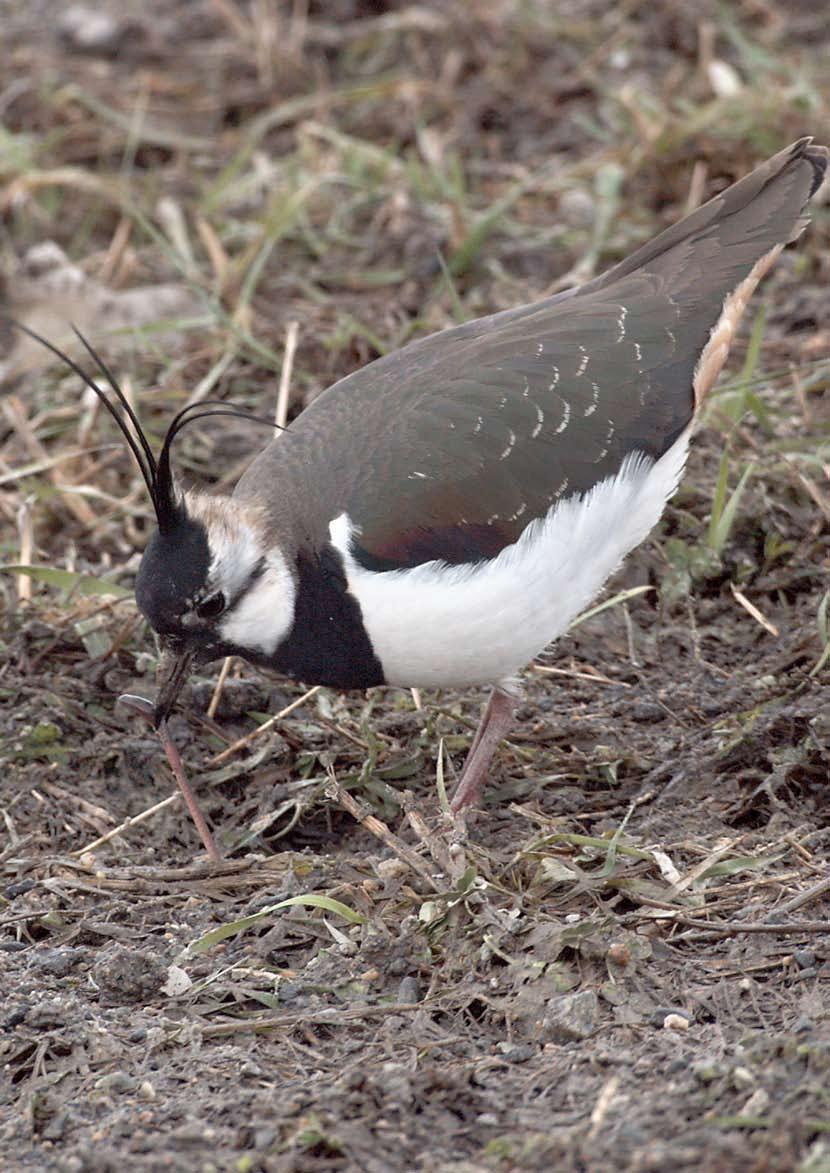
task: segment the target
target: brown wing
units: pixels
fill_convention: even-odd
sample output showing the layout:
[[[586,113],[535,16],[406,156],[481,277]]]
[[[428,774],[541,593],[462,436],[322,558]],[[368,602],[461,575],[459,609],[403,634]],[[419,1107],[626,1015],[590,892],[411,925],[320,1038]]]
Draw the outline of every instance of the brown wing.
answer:
[[[355,553],[366,565],[380,569],[411,566],[438,557],[454,564],[492,557],[559,498],[582,492],[619,470],[626,455],[636,451],[658,459],[689,423],[695,410],[695,374],[703,352],[730,304],[730,331],[735,322],[735,290],[751,293],[747,281],[773,249],[800,231],[802,211],[822,175],[828,152],[804,140],[778,155],[597,280],[567,294],[482,319],[423,340],[367,366],[332,387],[254,462],[236,490],[242,495],[253,493],[263,476],[276,486],[282,477],[301,487],[302,503],[292,502],[291,515],[276,506],[275,517],[319,542],[314,525],[346,511],[357,528]],[[707,362],[708,382],[726,349],[720,345]]]
[[[434,557],[453,563],[492,557],[560,498],[583,492],[618,471],[626,454],[636,450],[657,458],[689,423],[693,405],[691,385],[695,359],[678,357],[678,342],[683,340],[676,311],[664,297],[644,298],[638,290],[637,319],[624,300],[612,303],[574,299],[561,305],[552,320],[542,310],[514,325],[507,337],[489,337],[474,359],[416,389],[393,423],[372,412],[365,421],[376,443],[349,500],[348,513],[360,530],[357,552],[368,567],[412,566]]]

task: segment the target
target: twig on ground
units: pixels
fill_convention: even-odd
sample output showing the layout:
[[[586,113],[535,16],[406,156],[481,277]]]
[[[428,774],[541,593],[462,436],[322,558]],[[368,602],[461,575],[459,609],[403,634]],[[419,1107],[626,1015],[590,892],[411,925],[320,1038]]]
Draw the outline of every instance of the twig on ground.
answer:
[[[233,662],[233,656],[227,656],[223,661],[206,714],[209,719],[213,721],[221,699],[225,682]]]
[[[280,378],[275,415],[275,422],[278,428],[283,428],[287,425],[291,379],[293,364],[298,342],[299,330],[299,323],[295,321],[290,321],[287,326],[283,362]]]
[[[71,855],[75,857],[82,857],[86,854],[93,852],[113,839],[123,834],[131,827],[139,825],[175,802],[182,796],[176,791],[164,799],[154,804],[137,815],[128,817],[118,825],[90,843],[72,852]]]
[[[317,684],[250,733],[239,739],[223,750],[208,761],[207,767],[211,768],[220,765],[260,736],[272,730],[276,723],[294,711],[319,692],[322,687]]]
[[[413,871],[423,879],[435,891],[439,890],[434,877],[426,863],[409,847],[400,840],[384,823],[355,800],[353,796],[339,783],[333,773],[329,773],[330,781],[325,790],[326,796],[337,802],[341,806],[363,827],[382,842]]]
[[[776,918],[790,913],[830,891],[830,876],[827,876],[817,883],[802,891],[776,908],[773,913]],[[830,923],[827,930],[830,931]]]

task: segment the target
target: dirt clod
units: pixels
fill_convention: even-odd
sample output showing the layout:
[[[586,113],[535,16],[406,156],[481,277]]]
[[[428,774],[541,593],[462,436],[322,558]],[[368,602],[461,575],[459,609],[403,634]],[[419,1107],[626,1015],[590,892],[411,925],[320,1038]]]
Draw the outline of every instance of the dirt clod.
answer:
[[[167,976],[167,966],[158,958],[146,952],[116,946],[94,963],[92,977],[99,990],[101,1005],[116,1006],[132,1004],[144,1004],[158,997]]]
[[[544,1040],[558,1043],[565,1043],[588,1038],[596,1029],[599,1007],[597,995],[593,990],[584,990],[562,996],[549,1002],[545,1016],[540,1025],[540,1035]]]

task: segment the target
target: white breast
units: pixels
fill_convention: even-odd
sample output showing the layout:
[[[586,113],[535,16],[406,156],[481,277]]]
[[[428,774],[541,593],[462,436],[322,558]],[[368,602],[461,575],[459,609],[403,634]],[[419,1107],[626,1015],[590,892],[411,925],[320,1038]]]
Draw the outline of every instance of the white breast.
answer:
[[[331,540],[343,556],[349,587],[361,606],[364,623],[388,683],[406,686],[437,687],[492,683],[516,672],[555,639],[590,601],[630,550],[643,540],[660,517],[681,476],[688,453],[688,430],[657,463],[639,454],[626,458],[618,475],[603,481],[587,494],[558,503],[543,519],[531,522],[516,543],[485,563],[451,566],[435,560],[412,569],[376,573],[359,566],[349,551],[353,524],[345,512],[330,523]]]

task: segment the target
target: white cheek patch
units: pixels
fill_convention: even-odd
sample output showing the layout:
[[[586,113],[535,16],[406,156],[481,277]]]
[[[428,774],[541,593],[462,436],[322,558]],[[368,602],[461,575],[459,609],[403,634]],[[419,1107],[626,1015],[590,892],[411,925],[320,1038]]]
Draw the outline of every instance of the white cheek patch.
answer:
[[[262,557],[262,549],[258,537],[247,524],[240,523],[231,531],[216,527],[209,531],[209,541],[212,557],[208,573],[208,581],[212,589],[221,589],[228,599],[233,599],[246,584]]]
[[[273,551],[266,557],[266,568],[218,623],[218,631],[223,640],[240,648],[272,655],[293,627],[296,592],[295,582],[280,551]]]
[[[285,559],[278,548],[268,552],[260,517],[256,510],[241,506],[231,498],[194,492],[185,495],[188,512],[205,526],[211,557],[204,598],[217,591],[223,592],[229,609],[215,624],[215,629],[224,641],[239,648],[243,654],[246,650],[271,655],[293,627],[296,586]]]
[[[191,491],[184,494],[185,507],[190,517],[205,526],[211,558],[205,585],[207,592],[221,590],[231,601],[242,591],[261,561],[265,546],[259,517],[255,510],[241,508],[231,497],[213,496],[197,491]]]
[[[515,673],[557,637],[592,599],[629,551],[642,541],[660,517],[682,474],[690,438],[687,430],[656,463],[638,454],[627,457],[617,475],[606,479],[588,493],[554,505],[545,517],[528,525],[519,540],[485,563],[451,566],[436,560],[411,569],[377,573],[366,570],[351,555],[352,522],[344,512],[330,523],[330,538],[343,557],[349,588],[360,604],[363,622],[388,683],[408,686],[443,687],[496,682]]]

